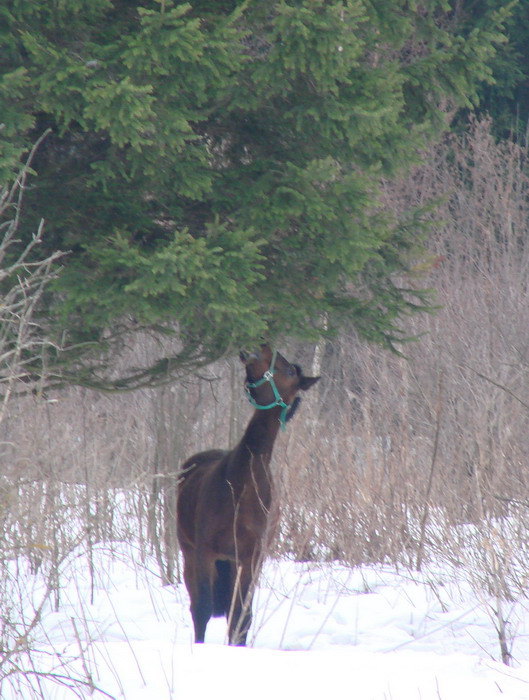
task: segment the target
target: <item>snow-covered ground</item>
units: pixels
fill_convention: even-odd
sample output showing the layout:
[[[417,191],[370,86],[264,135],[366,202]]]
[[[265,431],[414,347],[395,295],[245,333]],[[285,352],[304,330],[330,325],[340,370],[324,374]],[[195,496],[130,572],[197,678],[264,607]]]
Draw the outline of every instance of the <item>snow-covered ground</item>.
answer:
[[[226,647],[224,620],[211,620],[205,645],[194,645],[185,586],[162,587],[154,562],[140,565],[132,551],[123,546],[115,552],[101,546],[95,553],[93,575],[84,554],[72,557],[62,568],[59,611],[54,612],[51,598],[43,608],[42,620],[32,632],[31,653],[15,658],[19,669],[0,683],[1,699],[41,697],[57,700],[84,697],[136,700],[233,700],[245,698],[256,700],[347,698],[358,700],[448,700],[529,699],[529,606],[521,602],[506,610],[514,660],[510,668],[501,663],[492,601],[477,598],[452,572],[430,571],[415,575],[378,566],[352,570],[336,564],[269,562],[265,568],[255,602],[255,618],[248,649]],[[30,589],[35,607],[44,595],[43,582],[20,569],[16,577],[25,596]],[[73,678],[90,679],[95,689],[73,682]],[[29,620],[33,612],[29,602],[25,608]]]

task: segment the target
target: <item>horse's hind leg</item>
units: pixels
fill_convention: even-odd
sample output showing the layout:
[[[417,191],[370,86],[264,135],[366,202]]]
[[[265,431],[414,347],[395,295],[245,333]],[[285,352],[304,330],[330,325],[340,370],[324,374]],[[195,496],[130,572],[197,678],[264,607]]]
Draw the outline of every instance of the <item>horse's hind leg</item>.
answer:
[[[195,633],[195,643],[203,643],[205,638],[206,627],[212,615],[213,609],[212,590],[210,580],[204,579],[198,583],[197,590],[197,597],[191,601],[191,612],[193,620]]]
[[[190,609],[193,621],[195,634],[195,643],[204,643],[206,628],[213,612],[213,597],[212,592],[211,577],[206,567],[200,565],[193,561],[193,557],[184,555],[184,579],[190,598]]]

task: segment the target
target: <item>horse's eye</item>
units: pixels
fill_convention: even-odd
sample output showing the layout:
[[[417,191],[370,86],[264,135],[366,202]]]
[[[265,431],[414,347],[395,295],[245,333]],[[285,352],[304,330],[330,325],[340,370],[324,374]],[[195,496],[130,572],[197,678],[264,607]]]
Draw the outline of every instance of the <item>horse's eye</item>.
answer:
[[[296,367],[291,365],[290,367],[289,365],[287,372],[289,376],[295,376],[297,375],[297,371]]]

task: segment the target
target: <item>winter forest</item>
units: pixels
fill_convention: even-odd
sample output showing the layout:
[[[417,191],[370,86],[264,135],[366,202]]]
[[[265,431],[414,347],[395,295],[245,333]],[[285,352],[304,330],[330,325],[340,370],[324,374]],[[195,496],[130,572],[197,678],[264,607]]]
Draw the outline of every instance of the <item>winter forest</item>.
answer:
[[[10,699],[143,699],[337,697],[371,700],[529,699],[529,0],[57,0],[0,0],[0,616],[0,698]],[[235,448],[256,409],[247,400],[240,354],[267,342],[318,380],[275,441],[270,467],[279,517],[255,591],[247,648],[228,647],[225,619],[211,620],[204,645],[195,645],[177,526],[176,497],[182,462],[201,450]]]

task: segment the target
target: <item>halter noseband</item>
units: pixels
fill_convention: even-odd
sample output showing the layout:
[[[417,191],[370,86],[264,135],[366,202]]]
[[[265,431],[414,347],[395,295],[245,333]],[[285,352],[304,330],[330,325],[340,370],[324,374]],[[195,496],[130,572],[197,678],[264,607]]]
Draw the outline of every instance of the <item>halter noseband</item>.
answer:
[[[278,390],[273,378],[275,371],[274,365],[275,365],[277,351],[274,350],[271,363],[269,368],[264,374],[262,378],[254,382],[246,381],[245,388],[249,401],[254,408],[261,410],[267,410],[278,406],[282,408],[279,420],[283,431],[286,429],[287,415],[291,405],[285,403]],[[267,382],[270,384],[275,399],[272,403],[265,405],[258,404],[251,394],[250,389],[256,388]]]

